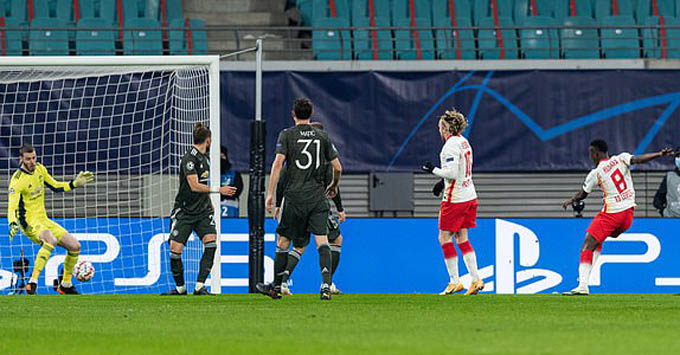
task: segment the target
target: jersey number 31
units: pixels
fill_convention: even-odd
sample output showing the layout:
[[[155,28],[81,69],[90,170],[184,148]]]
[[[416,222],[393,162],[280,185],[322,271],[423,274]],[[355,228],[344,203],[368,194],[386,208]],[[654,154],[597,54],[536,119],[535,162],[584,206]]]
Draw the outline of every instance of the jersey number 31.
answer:
[[[320,165],[320,141],[317,139],[298,139],[297,143],[305,144],[301,152],[307,158],[305,164],[301,163],[300,158],[295,161],[297,167],[302,170],[306,170],[310,168],[314,162],[315,166],[315,169],[318,169]],[[315,153],[316,153],[315,159],[309,149],[313,143],[316,147]]]

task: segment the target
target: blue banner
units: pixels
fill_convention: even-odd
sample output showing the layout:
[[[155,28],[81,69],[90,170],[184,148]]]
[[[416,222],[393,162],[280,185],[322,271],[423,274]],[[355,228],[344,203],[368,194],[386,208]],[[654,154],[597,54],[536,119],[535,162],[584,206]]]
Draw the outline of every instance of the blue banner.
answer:
[[[470,241],[476,252],[480,273],[486,284],[485,293],[548,293],[568,290],[576,285],[580,249],[589,219],[479,219],[477,228],[470,231]],[[338,287],[347,293],[437,293],[447,285],[448,277],[437,238],[437,221],[433,219],[350,219],[341,226],[344,239],[339,268],[334,278]],[[96,270],[93,280],[87,283],[76,283],[78,289],[86,293],[155,293],[165,291],[173,285],[168,265],[167,235],[168,221],[164,219],[54,219],[80,238],[82,245],[81,260],[91,260]],[[617,239],[609,239],[604,244],[602,254],[594,266],[590,281],[592,293],[680,293],[680,219],[639,219],[635,220],[630,230]],[[223,219],[222,224],[222,293],[247,292],[248,258],[248,228],[246,219]],[[0,293],[10,293],[17,274],[13,269],[13,261],[20,258],[22,246],[32,268],[37,247],[21,235],[10,244],[0,243]],[[316,293],[321,282],[317,253],[312,242],[290,280],[290,288],[295,293]],[[63,264],[64,250],[56,248],[41,275],[39,293],[46,294],[54,293],[50,286]],[[193,288],[202,248],[199,241],[194,238],[188,244],[184,252],[185,274],[189,290]],[[266,240],[265,279],[273,280],[274,221],[266,221]],[[470,284],[464,262],[459,257],[459,266],[464,284]],[[0,220],[0,235],[7,235],[6,218]]]

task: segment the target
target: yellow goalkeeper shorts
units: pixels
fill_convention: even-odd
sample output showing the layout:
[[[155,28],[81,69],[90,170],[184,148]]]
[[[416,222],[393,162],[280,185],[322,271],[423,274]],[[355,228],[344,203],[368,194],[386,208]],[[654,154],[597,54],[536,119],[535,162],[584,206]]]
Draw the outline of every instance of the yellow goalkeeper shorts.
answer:
[[[64,228],[57,223],[52,221],[47,218],[39,218],[32,220],[27,220],[27,227],[22,229],[25,235],[32,241],[37,244],[41,244],[42,242],[40,238],[41,233],[46,230],[49,230],[56,239],[58,245],[62,238],[67,232]]]

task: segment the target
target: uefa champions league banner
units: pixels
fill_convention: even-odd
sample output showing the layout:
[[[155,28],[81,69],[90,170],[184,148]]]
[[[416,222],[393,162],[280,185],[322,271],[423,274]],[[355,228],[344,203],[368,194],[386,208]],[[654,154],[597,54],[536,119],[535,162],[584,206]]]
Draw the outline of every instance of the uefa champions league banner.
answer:
[[[590,169],[588,143],[595,138],[607,139],[612,153],[627,151],[637,153],[680,145],[680,84],[677,71],[628,70],[584,71],[564,71],[387,72],[265,72],[263,82],[263,116],[268,125],[267,146],[269,163],[273,159],[274,143],[279,130],[292,125],[291,112],[293,99],[302,96],[308,97],[316,104],[314,117],[326,126],[338,149],[345,170],[353,172],[416,170],[424,160],[437,161],[440,147],[436,120],[445,109],[456,108],[468,117],[470,126],[466,133],[475,151],[475,171],[580,170]],[[248,171],[249,122],[254,116],[254,76],[252,72],[223,72],[221,78],[222,140],[230,150],[230,157],[237,170]],[[652,170],[672,168],[670,161],[656,160],[643,168]]]
[[[480,273],[486,284],[484,292],[511,294],[550,293],[572,289],[576,284],[580,248],[589,219],[479,219],[477,228],[470,231],[471,242],[476,251]],[[334,279],[339,288],[348,293],[437,293],[447,285],[448,277],[437,238],[437,219],[350,219],[340,227],[344,237],[340,265]],[[56,220],[68,228],[87,225],[92,232],[78,235],[82,244],[81,259],[91,261],[97,271],[91,282],[75,284],[84,293],[156,293],[167,290],[172,284],[168,263],[167,234],[162,233],[169,221],[156,219]],[[593,269],[590,282],[592,293],[679,293],[680,286],[680,219],[636,219],[629,231],[617,239],[609,239],[604,245],[602,253]],[[222,224],[222,293],[247,292],[248,228],[246,219],[223,219]],[[312,242],[290,280],[290,288],[295,293],[317,293],[320,282],[318,256]],[[33,264],[36,249],[30,249],[30,242],[22,236],[10,246],[3,242],[0,246],[0,292],[8,294],[15,276],[12,267],[13,260],[19,257],[23,244],[26,258]],[[54,293],[49,288],[63,264],[64,252],[56,248],[40,278],[39,294]],[[194,238],[185,248],[185,274],[189,289],[193,288],[200,255],[200,242]],[[273,277],[274,234],[275,222],[269,219],[266,224],[265,280],[271,281]],[[462,258],[458,258],[463,283],[470,284]],[[0,219],[0,226],[7,226],[7,219]]]

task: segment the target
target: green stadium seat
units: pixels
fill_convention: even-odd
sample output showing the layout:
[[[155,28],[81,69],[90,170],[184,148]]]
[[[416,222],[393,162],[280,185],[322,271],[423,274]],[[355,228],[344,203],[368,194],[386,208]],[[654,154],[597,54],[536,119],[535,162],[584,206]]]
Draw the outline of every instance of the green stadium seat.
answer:
[[[156,19],[161,23],[163,23],[163,3],[165,3],[165,19],[168,24],[178,19],[183,21],[185,19],[182,4],[182,0],[160,0],[157,13]]]
[[[551,17],[541,16],[524,17],[522,26],[533,27],[520,29],[520,45],[522,56],[526,59],[559,59],[560,55],[559,40],[559,31],[553,27],[557,25],[556,21]]]
[[[6,19],[12,19],[18,21],[18,24],[21,25],[27,24],[27,9],[26,0],[0,0],[0,15]]]
[[[115,40],[118,30],[112,26],[110,19],[100,18],[81,18],[77,25],[77,29],[75,39],[76,55],[116,55],[115,44]]]
[[[34,12],[35,18],[57,18],[63,21],[67,25],[74,26],[76,21],[74,17],[73,4],[73,0],[33,0]]]
[[[154,19],[148,18],[133,18],[125,21],[126,30],[124,31],[123,50],[125,55],[163,55],[162,31],[160,23]]]
[[[5,39],[5,45],[3,51],[5,52],[0,52],[0,55],[5,56],[19,56],[23,55],[23,49],[22,40],[24,36],[24,27],[18,19],[0,17],[0,29]]]
[[[352,3],[352,18],[354,23],[355,19],[361,20],[366,18],[370,18],[370,6],[371,0],[353,0]],[[391,20],[390,0],[373,0],[374,14],[376,18],[380,18],[387,19],[390,24]]]
[[[588,28],[588,26],[595,26],[596,22],[591,17],[567,17],[562,25],[567,26],[572,26],[572,28],[567,28],[561,29],[561,35],[563,55],[564,59],[595,59],[600,58],[600,47],[598,31],[594,28]],[[584,28],[573,27],[575,26],[584,26]]]
[[[674,17],[676,12],[675,0],[656,0],[656,9],[655,9],[653,0],[638,0],[637,5],[635,11],[635,16],[638,24],[645,24],[648,17],[657,16]]]
[[[663,58],[664,38],[661,33],[659,17],[652,16],[647,18],[643,25],[648,26],[655,26],[655,28],[645,28],[642,30],[643,36],[643,56],[647,58],[654,58],[658,59]],[[667,58],[680,58],[680,29],[674,28],[665,28],[665,45]],[[673,17],[664,17],[664,26],[680,26],[680,19]]]
[[[116,15],[116,0],[79,0],[80,17],[90,19],[99,18],[107,20],[111,24],[115,23]]]
[[[374,60],[374,49],[373,38],[370,30],[362,29],[356,29],[353,34],[354,36],[354,50],[355,58],[361,60]],[[389,59],[393,59],[394,53],[391,30],[376,30],[375,34],[377,45],[377,51],[378,59],[382,60]],[[353,24],[354,27],[371,27],[370,18],[358,18],[354,17]],[[390,27],[390,22],[389,18],[375,17],[375,27]]]
[[[29,51],[30,55],[52,56],[65,56],[69,55],[69,44],[67,24],[59,18],[34,18],[29,29]],[[65,28],[62,30],[52,28]]]
[[[504,17],[512,19],[513,15],[513,0],[475,0],[474,4],[473,13],[474,17],[472,22],[476,25],[479,25],[483,19],[488,18],[494,18],[494,12],[492,6],[493,1],[497,1],[496,2],[498,6],[498,11],[497,15],[500,17]]]
[[[333,0],[332,4],[334,5],[335,12],[335,16],[333,16],[333,8],[331,8],[331,0],[314,0],[312,4],[313,4],[313,22],[317,19],[329,17],[332,18],[341,18],[345,19],[350,20],[350,8],[348,0]]]
[[[596,19],[603,19],[607,17],[614,16],[627,16],[634,17],[635,11],[635,7],[634,0],[596,0],[594,10]],[[618,13],[614,13],[614,9],[613,5],[615,1],[616,2]]]
[[[432,27],[428,18],[415,18],[415,30],[395,30],[395,40],[396,58],[401,60],[434,59],[435,53],[434,40],[432,30],[426,27]],[[411,19],[405,18],[392,23],[396,27],[411,27]],[[418,58],[418,43],[415,39],[414,33],[417,33],[419,38],[421,58]]]
[[[394,24],[405,19],[409,19],[412,17],[421,19],[427,23],[428,23],[427,27],[430,27],[432,22],[432,7],[430,1],[432,0],[392,0],[392,23]],[[411,1],[416,14],[411,14],[410,10],[411,6]]]
[[[299,11],[301,16],[302,24],[308,26],[312,24],[313,14],[313,0],[297,0],[297,7]]]
[[[155,19],[156,17],[149,13],[151,8],[147,6],[147,2],[144,0],[122,0],[123,15],[123,19],[127,27],[127,22],[134,19],[141,18],[146,18]]]
[[[498,40],[496,34],[494,18],[487,17],[481,19],[479,25],[478,37],[479,53],[480,59],[501,59],[501,51],[498,44]],[[500,33],[502,36],[502,42],[504,49],[504,59],[518,59],[517,42],[518,37],[514,29],[502,29]],[[511,17],[499,17],[499,27],[514,27]]]
[[[349,21],[344,18],[322,18],[315,19],[313,24],[312,39],[313,54],[315,59],[320,60],[350,60],[352,57],[351,38]],[[345,30],[341,29],[348,28]]]
[[[618,15],[602,18],[599,22],[603,27],[601,30],[601,40],[603,57],[609,59],[619,59],[640,58],[640,46],[638,30],[630,26],[636,26],[635,19],[631,16]],[[610,26],[622,26],[619,28],[615,27],[611,28],[606,28]]]
[[[453,30],[449,30],[440,29],[436,30],[437,57],[441,59],[476,59],[476,51],[474,30],[468,29],[458,30],[454,28]],[[460,17],[456,19],[456,24],[458,28],[463,27],[472,27],[471,17]],[[450,18],[439,18],[436,27],[453,27]],[[460,45],[460,51],[458,51],[458,45]],[[459,36],[457,40],[455,34]]]
[[[171,55],[205,55],[208,51],[208,42],[205,24],[202,20],[194,19],[175,19],[170,23],[168,32],[169,46],[169,51]]]
[[[433,0],[432,6],[433,20],[433,24],[442,23],[441,19],[448,19],[449,26],[451,26],[451,17],[452,17],[450,5],[453,5],[454,14],[452,15],[457,19],[466,19],[471,22],[472,20],[472,7],[470,4],[469,0]]]
[[[514,17],[516,25],[523,25],[525,18],[538,16],[545,17],[553,17],[553,4],[551,0],[535,0],[536,4],[536,10],[535,15],[531,5],[533,0],[516,0],[514,8]]]
[[[589,0],[556,0],[552,0],[553,4],[554,17],[559,23],[563,23],[568,17],[588,17],[593,18],[593,3]],[[572,12],[572,1],[574,6]]]

